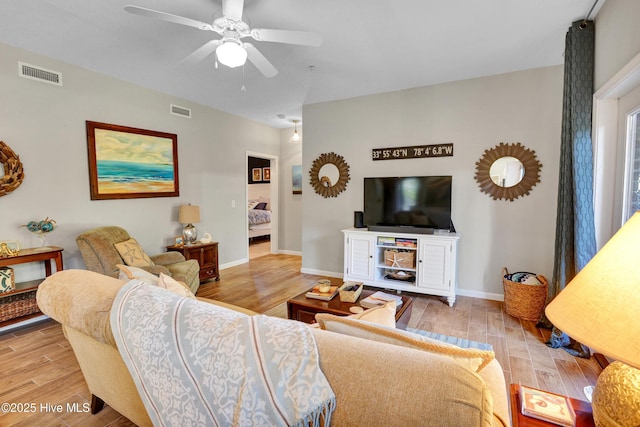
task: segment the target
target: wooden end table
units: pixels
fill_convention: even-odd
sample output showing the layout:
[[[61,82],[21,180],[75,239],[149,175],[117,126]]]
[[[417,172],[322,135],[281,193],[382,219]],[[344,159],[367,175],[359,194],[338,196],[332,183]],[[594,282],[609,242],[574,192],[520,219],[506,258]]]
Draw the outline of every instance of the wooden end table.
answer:
[[[199,277],[201,283],[213,279],[219,282],[220,278],[218,260],[218,242],[202,243],[199,242],[191,245],[170,245],[166,247],[167,251],[173,251],[182,253],[187,260],[194,259],[198,262],[200,268]]]
[[[520,384],[511,384],[510,390],[511,410],[511,414],[513,427],[535,427],[556,426],[556,424],[551,423],[523,415],[520,410]],[[573,398],[569,398],[570,403],[576,415],[576,427],[595,427],[591,405],[587,402]]]
[[[315,315],[318,313],[327,313],[342,316],[351,315],[350,308],[360,304],[356,303],[341,302],[339,295],[336,295],[332,300],[327,301],[309,298],[305,296],[305,292],[287,301],[288,318],[306,323],[315,323]],[[412,298],[402,295],[402,306],[396,312],[396,327],[400,329],[406,329],[411,316],[412,306]],[[358,301],[374,293],[376,291],[367,290],[363,290]]]

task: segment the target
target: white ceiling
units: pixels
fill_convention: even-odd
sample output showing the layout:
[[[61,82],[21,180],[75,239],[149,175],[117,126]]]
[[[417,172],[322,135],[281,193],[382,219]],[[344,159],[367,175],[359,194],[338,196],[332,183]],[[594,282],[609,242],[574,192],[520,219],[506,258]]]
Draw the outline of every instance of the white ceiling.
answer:
[[[277,76],[265,79],[249,61],[243,68],[214,67],[213,55],[198,64],[190,65],[180,62],[204,43],[219,36],[215,33],[126,13],[122,7],[131,4],[207,22],[221,9],[221,0],[1,0],[0,5],[0,42],[38,53],[143,86],[280,128],[293,126],[291,120],[301,118],[302,105],[539,67],[561,64],[566,31],[572,22],[585,18],[595,0],[245,0],[243,19],[253,27],[320,32],[324,41],[320,48],[251,41],[280,72]],[[591,15],[592,19],[605,0],[600,0]]]

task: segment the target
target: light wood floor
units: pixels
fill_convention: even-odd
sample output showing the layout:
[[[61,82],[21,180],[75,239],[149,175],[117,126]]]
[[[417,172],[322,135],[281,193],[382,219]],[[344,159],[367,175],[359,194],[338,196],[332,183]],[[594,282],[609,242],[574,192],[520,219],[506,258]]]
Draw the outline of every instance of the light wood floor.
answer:
[[[415,299],[409,326],[493,344],[497,358],[503,367],[507,384],[513,382],[553,391],[584,400],[583,389],[585,385],[594,385],[600,369],[595,361],[575,358],[563,350],[547,348],[544,343],[549,331],[536,329],[532,322],[521,321],[506,314],[500,302],[463,297],[459,297],[453,309],[435,297],[410,294]],[[55,321],[49,321],[0,336],[0,402],[19,404],[34,404],[36,412],[0,412],[0,426],[133,426],[131,422],[107,406],[96,415],[82,412],[82,405],[89,402],[90,395],[72,351]],[[286,318],[286,300],[310,288],[320,277],[300,273],[300,257],[285,255],[266,255],[245,264],[220,271],[222,280],[203,283],[197,296],[214,298],[259,312]],[[67,404],[77,404],[81,411],[67,411]],[[55,411],[53,405],[62,405],[61,413]]]

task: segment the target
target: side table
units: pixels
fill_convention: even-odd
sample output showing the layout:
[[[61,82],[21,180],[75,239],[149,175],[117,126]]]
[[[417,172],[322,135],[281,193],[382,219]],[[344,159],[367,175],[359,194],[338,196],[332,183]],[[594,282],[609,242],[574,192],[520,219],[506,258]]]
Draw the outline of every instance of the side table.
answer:
[[[200,268],[200,283],[211,279],[220,280],[218,260],[218,242],[211,242],[209,243],[198,243],[191,245],[170,245],[166,247],[167,251],[174,251],[182,253],[187,260],[192,259],[196,260],[199,264]]]
[[[556,424],[551,423],[523,415],[520,410],[520,384],[511,384],[510,390],[511,410],[512,421],[513,427],[528,427],[532,426],[536,427],[551,426],[556,426]],[[576,415],[576,427],[595,427],[591,405],[587,402],[577,399],[569,398],[572,407]]]
[[[0,322],[5,322],[39,312],[35,298],[37,289],[39,285],[44,279],[38,279],[30,281],[15,283],[15,290],[8,292],[0,293]],[[35,262],[43,262],[45,269],[45,277],[50,276],[53,271],[52,267],[55,263],[55,272],[63,270],[62,247],[47,246],[44,247],[20,249],[19,255],[8,257],[0,257],[0,267],[7,267],[13,265]]]

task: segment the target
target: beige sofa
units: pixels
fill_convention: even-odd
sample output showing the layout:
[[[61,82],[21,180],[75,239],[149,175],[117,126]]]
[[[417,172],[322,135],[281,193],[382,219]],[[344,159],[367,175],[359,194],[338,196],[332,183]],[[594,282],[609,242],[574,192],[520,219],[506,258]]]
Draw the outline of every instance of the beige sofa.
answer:
[[[316,329],[312,329],[320,356],[320,365],[336,396],[337,407],[333,415],[331,424],[337,426],[383,425],[388,426],[510,426],[507,391],[501,366],[494,359],[477,374],[450,359],[427,352]],[[145,426],[151,423],[131,377],[117,349],[111,330],[109,319],[112,303],[118,291],[126,282],[85,270],[65,270],[50,276],[39,287],[37,298],[41,310],[60,323],[75,353],[92,396],[92,412],[96,412],[106,403],[138,425]],[[248,314],[252,312],[215,301],[201,299],[203,304],[210,303],[235,309]]]

